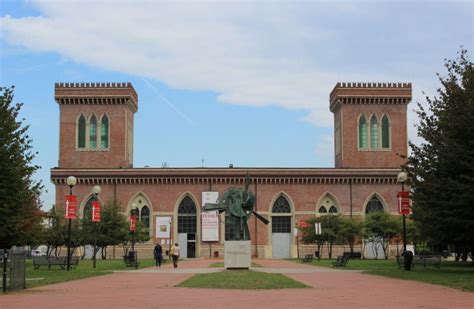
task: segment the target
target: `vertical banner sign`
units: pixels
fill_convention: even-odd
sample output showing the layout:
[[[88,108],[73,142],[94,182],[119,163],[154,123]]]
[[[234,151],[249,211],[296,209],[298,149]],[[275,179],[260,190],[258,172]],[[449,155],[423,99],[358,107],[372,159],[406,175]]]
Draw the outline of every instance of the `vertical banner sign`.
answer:
[[[100,203],[97,201],[93,201],[92,204],[92,222],[100,222],[101,220],[101,210]]]
[[[136,215],[131,215],[130,218],[130,230],[131,232],[135,232],[136,230],[136,223],[137,219]]]
[[[73,195],[67,195],[66,197],[65,214],[65,218],[68,219],[77,219],[76,213],[77,205],[77,196]]]
[[[400,191],[402,192],[398,192],[398,203],[399,213],[403,215],[409,215],[410,213],[411,208],[410,205],[409,191]]]
[[[218,211],[203,211],[201,215],[202,217],[202,241],[219,241],[219,224]]]
[[[321,235],[322,231],[321,230],[321,224],[322,223],[318,222],[316,223],[315,224],[315,234],[317,235]]]
[[[162,217],[157,216],[156,219],[156,238],[170,239],[170,229],[171,217],[167,216],[166,217],[160,216]]]

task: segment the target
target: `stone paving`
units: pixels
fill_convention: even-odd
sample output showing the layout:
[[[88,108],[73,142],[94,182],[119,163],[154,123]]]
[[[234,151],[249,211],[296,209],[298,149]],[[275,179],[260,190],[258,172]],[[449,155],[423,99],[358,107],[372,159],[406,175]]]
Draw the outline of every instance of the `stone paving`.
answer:
[[[156,268],[117,272],[107,275],[45,286],[0,296],[0,308],[110,308],[327,308],[474,308],[474,293],[464,292],[449,288],[416,282],[366,275],[357,271],[347,271],[300,264],[282,260],[254,260],[263,268],[252,268],[256,271],[281,272],[312,287],[301,289],[267,290],[227,290],[180,288],[174,286],[196,273],[222,271],[222,268],[208,268],[215,260],[192,260],[180,262],[178,269],[173,269],[171,264]]]

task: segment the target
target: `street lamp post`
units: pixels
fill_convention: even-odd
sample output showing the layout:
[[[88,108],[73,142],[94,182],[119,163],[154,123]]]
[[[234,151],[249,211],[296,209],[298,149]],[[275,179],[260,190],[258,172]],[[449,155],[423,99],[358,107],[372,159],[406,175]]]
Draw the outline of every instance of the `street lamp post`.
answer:
[[[136,225],[138,209],[136,206],[136,204],[132,204],[131,219],[131,229],[130,229],[132,233],[132,244],[131,248],[132,252],[134,252],[135,238]]]
[[[97,248],[98,230],[98,226],[97,226],[100,221],[100,217],[96,218],[97,213],[101,214],[100,213],[100,209],[99,211],[93,208],[98,207],[100,207],[100,205],[96,205],[99,203],[98,198],[99,195],[101,191],[101,187],[97,185],[93,187],[93,191],[95,202],[96,203],[95,207],[92,207],[92,216],[94,220],[95,235],[93,253],[93,267],[95,270],[96,266],[96,258]]]
[[[400,211],[402,211],[403,223],[403,251],[404,269],[409,271],[411,268],[411,261],[412,259],[411,252],[409,254],[407,250],[406,229],[406,216],[405,212],[401,209],[402,203],[401,199],[404,197],[400,196],[399,197],[399,203]],[[402,171],[397,176],[397,182],[401,183],[402,189],[402,194],[404,194],[404,183],[407,181],[408,177],[406,173]]]
[[[67,271],[71,270],[70,269],[70,262],[71,254],[70,250],[71,244],[71,226],[72,220],[68,212],[68,231],[67,250]],[[76,185],[77,181],[76,177],[70,175],[67,179],[67,184],[69,187],[69,196],[72,196],[72,188]],[[66,211],[69,212],[69,210]]]

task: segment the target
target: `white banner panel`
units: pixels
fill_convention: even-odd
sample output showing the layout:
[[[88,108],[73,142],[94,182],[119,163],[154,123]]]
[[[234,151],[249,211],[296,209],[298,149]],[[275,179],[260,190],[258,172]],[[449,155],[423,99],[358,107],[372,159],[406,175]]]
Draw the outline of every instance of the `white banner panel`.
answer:
[[[218,203],[218,198],[219,194],[218,192],[214,192],[211,191],[207,192],[202,192],[202,206],[203,206],[207,203],[211,203],[215,204]]]
[[[202,215],[202,241],[219,241],[219,224],[218,211],[203,211],[201,215]]]
[[[170,229],[171,217],[168,216],[164,217],[160,216],[156,216],[156,237],[159,238],[170,238]]]

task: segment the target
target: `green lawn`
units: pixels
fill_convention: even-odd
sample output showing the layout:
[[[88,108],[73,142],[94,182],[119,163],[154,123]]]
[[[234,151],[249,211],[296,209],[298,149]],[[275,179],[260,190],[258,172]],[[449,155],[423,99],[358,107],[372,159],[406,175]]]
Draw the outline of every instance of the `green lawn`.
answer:
[[[59,266],[52,266],[50,270],[48,270],[47,266],[42,266],[38,269],[33,269],[32,260],[27,260],[26,265],[26,282],[27,288],[30,288],[55,283],[63,282],[73,280],[112,273],[115,270],[131,270],[135,268],[127,268],[122,260],[97,260],[95,269],[92,267],[93,265],[91,260],[80,260],[77,268],[69,271],[61,270]],[[145,259],[143,260],[139,260],[140,264],[140,268],[154,266],[154,260],[150,259]],[[168,262],[166,258],[164,262]]]
[[[241,289],[250,290],[273,289],[300,288],[305,288],[309,286],[289,278],[281,274],[272,274],[247,270],[226,270],[221,272],[205,274],[197,274],[185,281],[177,285],[177,287],[200,288],[223,289]]]
[[[213,263],[208,267],[213,268],[223,268],[224,266],[224,262],[215,262],[217,263]],[[260,264],[253,262],[251,262],[251,267],[254,268],[261,268],[262,266]]]
[[[418,281],[428,283],[446,286],[467,291],[474,291],[474,265],[471,263],[462,263],[447,261],[443,261],[440,268],[430,265],[425,268],[420,265],[416,265],[411,271],[407,271],[398,268],[395,260],[349,260],[346,267],[341,267],[341,269],[363,270],[365,273],[401,279]],[[320,266],[333,268],[332,262],[335,260],[314,260],[311,264]],[[300,262],[300,260],[293,260]]]

